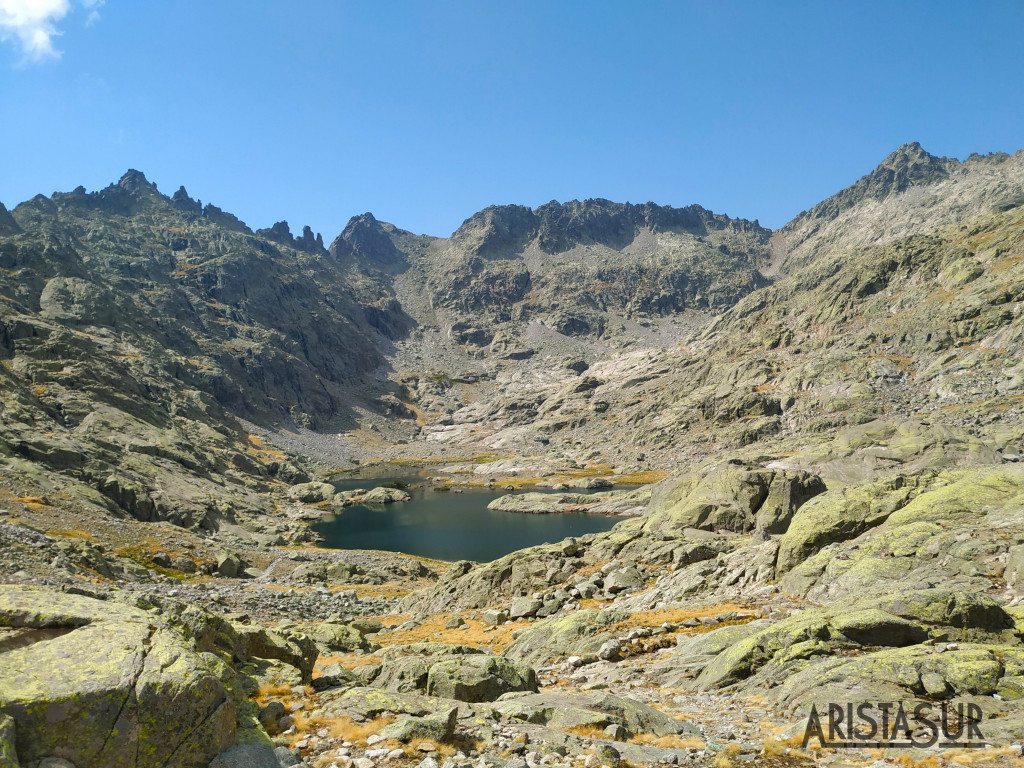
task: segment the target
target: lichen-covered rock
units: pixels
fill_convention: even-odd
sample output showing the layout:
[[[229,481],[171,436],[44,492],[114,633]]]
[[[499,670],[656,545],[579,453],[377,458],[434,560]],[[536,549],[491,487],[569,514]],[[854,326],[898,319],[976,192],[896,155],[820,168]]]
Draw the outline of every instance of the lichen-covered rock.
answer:
[[[841,492],[829,492],[807,503],[796,516],[788,532],[781,539],[777,567],[782,590],[822,603],[857,600],[876,593],[881,582],[909,598],[923,584],[937,584],[966,596],[985,592],[996,579],[1005,576],[1011,562],[1004,533],[1020,529],[1016,511],[1024,504],[1024,470],[1018,465],[995,468],[946,470],[858,485]],[[1011,533],[1009,542],[1018,542],[1023,535]]]
[[[829,543],[853,538],[865,531],[884,522],[894,512],[909,503],[918,493],[919,483],[917,479],[900,476],[871,484],[841,489],[823,494],[805,504],[796,514],[782,539],[777,564],[777,572],[782,575]]]
[[[299,631],[283,630],[279,632],[259,626],[235,623],[233,627],[245,656],[254,657],[261,659],[276,659],[295,668],[304,684],[310,681],[319,650],[314,640]]]
[[[408,492],[397,488],[378,487],[372,489],[362,496],[360,502],[365,504],[386,503],[401,502],[408,501],[411,497]]]
[[[414,739],[428,739],[435,742],[442,742],[450,740],[454,734],[459,709],[453,706],[448,711],[422,717],[406,716],[384,727],[378,734],[382,739],[392,739],[404,742],[408,742]]]
[[[744,532],[758,529],[773,533],[783,533],[798,509],[807,501],[826,489],[820,477],[802,471],[776,470],[738,466],[730,463],[711,466],[701,471],[662,481],[655,489],[643,525],[646,530],[665,532],[690,528]]]
[[[432,696],[469,702],[491,701],[508,692],[537,690],[537,679],[535,671],[526,665],[504,658],[486,654],[472,647],[434,643],[422,643],[389,648],[385,651],[380,673],[373,681],[372,685],[401,693],[422,692]]]
[[[510,494],[494,499],[486,507],[491,510],[531,514],[547,514],[588,511],[589,507],[594,505],[597,500],[592,496],[585,494],[559,494],[551,493],[532,492],[520,494]]]
[[[581,610],[564,617],[548,619],[537,623],[525,629],[505,651],[503,655],[522,662],[536,665],[545,664],[556,658],[595,652],[612,636],[609,627],[629,619],[629,614],[618,611]]]
[[[937,654],[932,648],[918,645],[900,649],[886,649],[850,659],[827,659],[811,665],[784,681],[777,693],[778,700],[786,705],[808,707],[814,702],[819,706],[838,700],[836,696],[848,697],[866,693],[871,697],[862,700],[881,701],[923,697],[933,700],[968,697],[990,697],[1001,692],[1010,693],[1013,686],[1024,681],[1024,649],[1017,645],[982,645],[969,644]]]
[[[418,717],[429,716],[443,710],[452,703],[418,693],[402,692],[371,687],[357,687],[341,690],[335,695],[326,694],[321,708],[330,716],[347,716],[359,720],[370,720],[384,713],[403,714]]]
[[[333,500],[335,493],[334,487],[328,483],[312,481],[295,485],[288,489],[288,496],[296,501],[307,503],[316,503]]]
[[[512,620],[534,616],[543,605],[542,601],[527,597],[514,598],[510,606],[508,615]]]
[[[927,589],[893,593],[865,599],[846,606],[834,605],[823,608],[806,610],[743,638],[726,648],[702,668],[696,685],[704,689],[721,687],[742,681],[756,675],[785,679],[791,663],[816,656],[834,658],[839,651],[863,652],[877,646],[900,647],[918,647],[932,635],[1003,642],[1013,638],[1013,621],[1000,607],[984,596],[970,595],[939,589]]]
[[[5,766],[5,768],[18,768],[18,758],[16,752],[16,730],[15,721],[8,715],[0,714],[0,766]]]
[[[695,728],[631,698],[596,692],[582,693],[545,692],[498,701],[493,707],[503,720],[532,723],[563,729],[585,726],[604,728],[610,725],[619,725],[624,727],[629,735],[652,734],[659,737],[679,734],[699,735]]]
[[[506,658],[482,655],[443,659],[430,666],[426,683],[426,693],[430,695],[470,702],[492,701],[509,692],[536,691],[538,686],[536,673],[532,668]]]
[[[695,678],[713,659],[727,649],[765,628],[766,621],[758,620],[744,624],[729,625],[679,641],[675,650],[671,656],[656,663],[652,670],[663,687],[679,687]]]
[[[195,651],[182,635],[142,610],[37,588],[8,586],[0,588],[0,625],[67,631],[6,653],[0,671],[0,714],[10,717],[16,724],[18,758],[25,764],[56,753],[81,766],[174,766],[204,768],[215,755],[234,742],[238,723],[234,672],[215,654]]]
[[[300,634],[311,639],[318,647],[320,654],[329,655],[336,653],[348,653],[358,651],[372,651],[380,648],[378,644],[369,639],[354,626],[349,624],[331,621],[319,623],[287,623],[277,626],[277,632],[292,636]]]
[[[217,570],[218,574],[226,578],[234,578],[239,576],[243,569],[243,563],[237,554],[225,552],[219,555],[217,561]]]
[[[209,768],[281,768],[281,764],[273,747],[263,744],[246,744],[236,746],[224,751],[210,762]]]
[[[604,588],[607,593],[614,594],[629,589],[636,589],[644,586],[644,578],[640,571],[635,567],[619,568],[612,570],[605,576],[604,583]]]

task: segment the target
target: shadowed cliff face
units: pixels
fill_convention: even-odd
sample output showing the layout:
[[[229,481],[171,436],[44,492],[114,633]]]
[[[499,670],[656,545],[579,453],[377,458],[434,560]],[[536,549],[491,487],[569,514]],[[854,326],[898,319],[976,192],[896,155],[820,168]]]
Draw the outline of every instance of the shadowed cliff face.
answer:
[[[180,189],[173,200],[164,196],[138,172],[131,171],[117,184],[91,195],[82,190],[32,200],[15,208],[14,219],[22,222],[23,233],[5,243],[4,256],[8,279],[8,314],[24,310],[73,328],[104,328],[143,346],[158,346],[205,382],[205,390],[241,416],[275,418],[297,411],[323,420],[344,414],[339,395],[345,385],[382,362],[374,343],[388,308],[360,303],[346,284],[340,268],[308,229],[296,240],[284,221],[256,236],[237,219],[209,205],[201,209]]]
[[[359,301],[346,284],[338,265],[308,230],[296,240],[283,222],[258,237],[232,215],[190,199],[183,189],[170,200],[139,173],[131,170],[118,183],[91,195],[81,189],[26,201],[0,222],[0,373],[4,378],[0,452],[64,474],[100,493],[88,499],[145,519],[169,519],[185,525],[213,524],[239,510],[260,510],[267,504],[255,494],[282,471],[284,457],[256,453],[236,418],[244,417],[266,424],[297,424],[315,427],[352,418],[347,393],[384,359],[378,347],[401,313],[396,306]]]

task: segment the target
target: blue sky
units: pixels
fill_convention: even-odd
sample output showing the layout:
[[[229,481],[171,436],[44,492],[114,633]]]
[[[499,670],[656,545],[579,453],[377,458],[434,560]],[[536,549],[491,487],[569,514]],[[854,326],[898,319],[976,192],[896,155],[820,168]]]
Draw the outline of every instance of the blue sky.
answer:
[[[234,0],[158,2],[131,0],[0,0],[0,199],[9,207],[42,191],[103,188],[130,167],[140,169],[168,195],[183,183],[193,196],[234,212],[256,229],[286,218],[295,232],[308,223],[330,241],[351,216],[367,211],[412,231],[446,236],[477,209],[496,203],[541,204],[549,200],[594,197],[682,206],[692,203],[775,227],[866,173],[902,142],[918,140],[932,153],[963,158],[972,152],[1017,151],[1024,143],[1024,2],[712,2],[479,2],[367,2]]]

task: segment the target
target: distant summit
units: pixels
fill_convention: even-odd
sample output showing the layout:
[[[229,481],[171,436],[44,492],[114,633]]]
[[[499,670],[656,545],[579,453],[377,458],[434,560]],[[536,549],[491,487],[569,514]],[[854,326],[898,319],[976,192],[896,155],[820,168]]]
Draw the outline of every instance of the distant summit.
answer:
[[[916,141],[900,146],[888,156],[872,171],[847,188],[816,205],[804,215],[814,219],[832,219],[866,199],[881,200],[891,195],[904,192],[912,186],[929,184],[949,177],[950,168],[959,165],[958,160],[935,156],[929,153]]]

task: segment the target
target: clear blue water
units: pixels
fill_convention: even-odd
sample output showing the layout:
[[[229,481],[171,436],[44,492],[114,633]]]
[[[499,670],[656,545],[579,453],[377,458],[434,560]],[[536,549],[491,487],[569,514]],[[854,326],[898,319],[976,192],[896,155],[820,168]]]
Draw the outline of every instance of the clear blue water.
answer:
[[[460,560],[489,561],[524,547],[556,542],[568,537],[609,530],[620,519],[584,514],[537,515],[492,511],[486,508],[490,501],[506,494],[492,489],[466,489],[461,493],[433,491],[431,487],[417,486],[409,487],[410,501],[383,505],[354,505],[313,525],[313,529],[325,537],[321,546],[340,549],[370,549],[400,552],[449,561]],[[373,487],[382,481],[378,479],[348,479],[333,483],[338,490]],[[422,481],[419,477],[394,478],[409,483]]]

